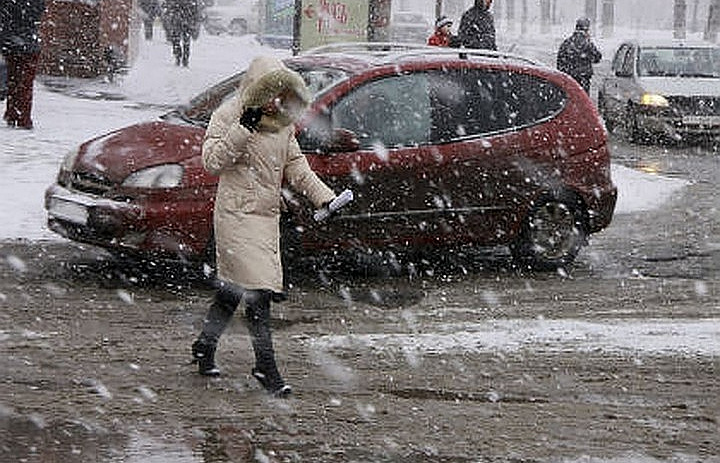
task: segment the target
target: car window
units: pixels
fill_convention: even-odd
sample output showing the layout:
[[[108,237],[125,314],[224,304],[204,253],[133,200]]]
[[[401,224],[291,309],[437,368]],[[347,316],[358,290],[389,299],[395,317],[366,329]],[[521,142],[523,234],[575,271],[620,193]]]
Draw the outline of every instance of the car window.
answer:
[[[463,69],[462,70],[440,71],[431,73],[430,92],[433,110],[432,141],[440,142],[518,129],[541,122],[561,111],[565,104],[566,96],[560,88],[545,80],[535,76],[503,70]]]
[[[612,65],[612,71],[616,73],[616,72],[621,71],[627,55],[630,49],[630,46],[626,44],[621,46],[616,53]]]
[[[627,76],[631,76],[635,74],[635,48],[628,46],[627,50],[623,58],[620,68],[621,74]]]
[[[430,137],[430,108],[427,78],[423,73],[417,73],[383,78],[369,82],[354,89],[337,102],[331,110],[332,127],[346,129],[353,132],[364,149],[378,145],[387,147],[426,145]]]
[[[639,60],[639,66],[640,74],[645,76],[698,77],[720,77],[720,48],[700,47],[695,48],[679,47],[649,47],[641,49]]]

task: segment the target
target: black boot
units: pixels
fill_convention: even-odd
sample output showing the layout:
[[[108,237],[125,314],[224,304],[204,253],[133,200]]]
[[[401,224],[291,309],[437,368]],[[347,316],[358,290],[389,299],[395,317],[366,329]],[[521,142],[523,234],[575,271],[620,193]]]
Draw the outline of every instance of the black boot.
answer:
[[[287,397],[292,393],[292,389],[289,385],[285,384],[282,378],[275,368],[273,372],[265,373],[257,367],[252,369],[252,375],[263,387],[269,393],[277,397]]]
[[[221,284],[216,292],[214,300],[203,323],[203,329],[197,340],[193,343],[192,348],[193,363],[197,363],[200,374],[206,376],[220,376],[220,371],[215,364],[214,357],[219,338],[232,318],[242,294]]]
[[[252,370],[252,375],[263,387],[266,391],[278,397],[285,397],[292,392],[290,387],[286,385],[279,372],[276,365],[270,327],[270,313],[271,291],[258,290],[246,293],[246,318],[251,337],[251,341],[255,355],[255,366]]]
[[[214,360],[214,355],[217,347],[206,344],[199,340],[196,340],[192,346],[192,354],[193,358],[192,363],[198,363],[198,371],[200,375],[215,377],[220,375],[220,371],[217,367]]]

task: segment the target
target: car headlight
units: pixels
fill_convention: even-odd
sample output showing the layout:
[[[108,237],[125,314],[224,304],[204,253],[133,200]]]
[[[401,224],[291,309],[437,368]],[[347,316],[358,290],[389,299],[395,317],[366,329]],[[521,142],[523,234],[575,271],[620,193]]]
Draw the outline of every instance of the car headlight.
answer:
[[[667,99],[663,96],[658,94],[650,93],[646,93],[641,96],[640,103],[642,105],[660,107],[668,107],[669,103]]]
[[[178,164],[165,164],[142,169],[131,174],[121,183],[124,187],[147,188],[171,188],[180,185],[183,175],[183,167]]]

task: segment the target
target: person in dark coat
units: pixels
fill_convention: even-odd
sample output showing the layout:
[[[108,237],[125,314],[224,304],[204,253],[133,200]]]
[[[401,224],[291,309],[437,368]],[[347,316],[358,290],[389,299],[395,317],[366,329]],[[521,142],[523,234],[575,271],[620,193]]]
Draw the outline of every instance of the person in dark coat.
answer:
[[[45,0],[0,0],[0,52],[4,56],[7,67],[7,95],[6,110],[3,117],[9,126],[26,129],[33,129],[31,114],[33,94],[33,88],[40,51],[40,41],[38,35],[38,27],[45,8]]]
[[[174,56],[176,61],[176,65],[187,67],[189,62],[190,44],[192,39],[197,39],[199,32],[201,14],[199,0],[166,0],[163,5],[163,24],[169,41],[171,42]]]
[[[474,6],[467,10],[462,16],[458,32],[458,38],[460,45],[466,48],[480,49],[497,50],[496,41],[496,34],[493,17],[490,8],[493,0],[475,0]]]
[[[591,79],[593,74],[593,69],[592,65],[599,63],[602,58],[602,54],[595,46],[590,37],[590,20],[586,18],[581,18],[577,20],[575,30],[573,34],[562,42],[557,55],[557,69],[573,77],[584,89],[589,95]]]
[[[145,39],[148,40],[153,40],[153,31],[155,19],[161,16],[161,7],[157,0],[139,0],[138,4],[141,10],[141,16],[143,23]]]

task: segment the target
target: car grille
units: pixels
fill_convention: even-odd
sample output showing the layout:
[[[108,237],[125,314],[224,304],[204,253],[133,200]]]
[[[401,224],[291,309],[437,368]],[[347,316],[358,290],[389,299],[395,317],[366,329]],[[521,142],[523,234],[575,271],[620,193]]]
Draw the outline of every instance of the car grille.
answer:
[[[709,116],[720,115],[720,98],[708,96],[695,96],[691,97],[681,96],[670,96],[668,99],[672,107],[681,114],[684,115]]]
[[[101,196],[114,187],[114,183],[110,180],[96,173],[80,172],[75,171],[71,174],[69,187],[74,190]]]

